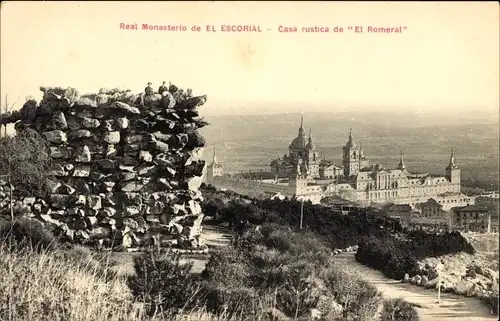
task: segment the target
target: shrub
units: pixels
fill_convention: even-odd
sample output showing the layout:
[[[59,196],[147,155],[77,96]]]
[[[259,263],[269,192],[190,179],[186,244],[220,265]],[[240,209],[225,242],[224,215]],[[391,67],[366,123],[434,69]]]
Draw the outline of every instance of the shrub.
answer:
[[[309,314],[311,309],[316,307],[319,299],[319,294],[314,287],[314,281],[313,277],[315,273],[315,269],[312,262],[302,260],[291,263],[287,268],[283,270],[283,283],[279,288],[277,295],[277,308],[282,311],[288,316],[296,318]]]
[[[320,239],[310,232],[294,232],[289,227],[266,223],[260,227],[246,229],[231,247],[218,252],[210,259],[202,275],[206,283],[207,309],[220,315],[236,315],[240,313],[252,314],[261,309],[273,308],[283,313],[290,318],[309,318],[311,309],[316,308],[326,296],[344,305],[347,317],[354,317],[358,320],[372,320],[380,303],[380,296],[374,287],[354,277],[331,268],[338,276],[333,283],[331,278],[323,281],[324,277],[320,272],[330,265],[330,251]],[[325,313],[336,314],[334,304],[332,310]],[[247,301],[247,306],[241,303]],[[326,288],[324,283],[330,284]]]
[[[390,299],[384,301],[382,310],[381,315],[381,321],[419,321],[418,313],[412,305],[400,298],[397,299]]]
[[[55,249],[58,245],[57,241],[51,231],[47,230],[39,221],[23,217],[21,217],[12,222],[10,221],[6,221],[0,224],[0,242],[3,240],[6,244],[10,244],[10,250],[20,250],[25,249],[38,251]]]
[[[382,300],[381,295],[374,286],[347,273],[340,271],[333,267],[324,271],[322,277],[327,287],[332,294],[336,302],[342,305],[345,319],[348,315],[356,315],[358,320],[371,320],[375,314]]]
[[[429,257],[434,257],[453,253],[462,252],[473,254],[476,250],[457,232],[438,234],[432,234],[420,231],[409,232],[406,239],[401,239],[389,234],[365,237],[360,240],[358,250],[355,257],[361,263],[383,272],[385,275],[394,279],[402,279],[406,273],[412,274],[421,273],[418,269],[417,260]]]
[[[221,284],[230,288],[233,288],[247,285],[250,274],[249,264],[243,254],[243,253],[231,247],[227,247],[212,254],[201,275],[203,279],[216,284]]]
[[[241,320],[243,315],[244,316],[250,317],[249,320],[253,319],[249,316],[254,316],[266,308],[262,304],[259,293],[253,288],[243,286],[237,287],[232,287],[221,284],[206,283],[204,289],[206,296],[206,306],[208,311],[222,317],[220,319],[231,320],[236,319]]]
[[[128,278],[128,284],[132,293],[139,301],[143,302],[148,306],[146,310],[149,315],[166,314],[176,313],[178,311],[191,308],[195,305],[200,289],[200,284],[190,272],[192,263],[180,264],[180,256],[176,255],[172,258],[162,257],[156,254],[148,253],[135,259],[135,275]]]
[[[2,171],[0,175],[8,175],[10,170],[10,179],[17,192],[23,195],[43,195],[47,192],[46,183],[51,165],[51,158],[47,150],[46,141],[35,131],[30,129],[26,129],[17,133],[17,135],[0,138],[0,168]]]

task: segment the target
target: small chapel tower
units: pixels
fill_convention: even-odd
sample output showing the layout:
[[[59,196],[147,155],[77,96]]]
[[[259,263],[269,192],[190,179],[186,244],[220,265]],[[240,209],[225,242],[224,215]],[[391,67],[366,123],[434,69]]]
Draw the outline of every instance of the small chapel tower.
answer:
[[[213,181],[214,177],[221,176],[223,175],[223,168],[222,164],[219,163],[217,159],[215,146],[214,145],[213,152],[213,157],[212,162],[208,165],[207,170],[207,180],[208,182]]]

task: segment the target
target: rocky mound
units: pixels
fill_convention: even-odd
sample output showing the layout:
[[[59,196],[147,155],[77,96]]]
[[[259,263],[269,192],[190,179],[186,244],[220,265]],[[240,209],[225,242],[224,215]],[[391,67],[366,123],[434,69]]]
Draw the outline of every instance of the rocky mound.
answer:
[[[51,227],[69,240],[82,244],[119,245],[125,248],[148,246],[152,245],[197,248],[203,245],[199,239],[201,221],[203,216],[200,204],[202,196],[199,190],[204,163],[200,158],[205,142],[197,130],[207,124],[199,115],[197,109],[206,102],[206,96],[193,97],[181,89],[161,94],[134,94],[130,91],[101,89],[98,94],[80,95],[75,88],[53,88],[41,87],[44,94],[42,101],[31,100],[25,103],[21,110],[2,116],[1,123],[15,123],[16,130],[34,129],[46,139],[48,151],[53,161],[52,174],[53,179],[49,182],[49,194],[35,197],[15,196],[14,206],[16,211],[38,220]],[[9,186],[4,179],[0,184],[0,209],[9,207]]]
[[[498,300],[499,288],[498,255],[478,254],[473,255],[465,253],[453,254],[438,257],[431,257],[423,259],[418,262],[420,273],[413,276],[406,274],[403,282],[408,282],[428,288],[438,288],[438,282],[439,282],[437,266],[441,261],[442,269],[440,273],[441,283],[441,290],[444,292],[450,292],[471,297],[494,300]],[[496,309],[494,303],[492,308],[497,310],[498,304],[497,302]]]

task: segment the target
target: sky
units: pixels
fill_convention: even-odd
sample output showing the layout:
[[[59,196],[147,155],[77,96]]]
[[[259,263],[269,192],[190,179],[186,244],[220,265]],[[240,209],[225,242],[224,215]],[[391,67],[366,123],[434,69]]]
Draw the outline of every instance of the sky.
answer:
[[[41,98],[40,86],[76,87],[82,93],[96,92],[102,87],[121,88],[141,92],[149,80],[157,87],[163,80],[170,81],[183,88],[192,88],[195,94],[207,94],[209,100],[203,108],[206,114],[257,114],[275,112],[339,111],[346,109],[393,111],[407,110],[432,113],[477,112],[499,114],[499,5],[495,2],[380,2],[374,3],[364,2],[173,2],[169,3],[127,2],[7,2],[1,4],[1,91],[2,105],[6,94],[11,102],[19,98],[16,108],[21,106],[26,96]],[[186,25],[188,32],[120,30],[120,23],[135,24]],[[279,25],[288,27],[343,26],[344,33],[279,33]],[[235,24],[260,26],[262,33],[229,33],[220,31],[220,26]],[[382,34],[366,32],[368,26],[383,27],[406,26],[402,33]],[[347,26],[364,26],[364,33],[347,32]],[[201,26],[202,32],[190,32],[193,25]],[[213,25],[217,32],[206,32],[206,25]]]

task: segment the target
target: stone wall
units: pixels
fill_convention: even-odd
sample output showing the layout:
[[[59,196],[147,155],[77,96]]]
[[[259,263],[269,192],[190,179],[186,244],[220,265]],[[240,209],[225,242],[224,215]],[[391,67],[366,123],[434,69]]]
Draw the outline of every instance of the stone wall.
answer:
[[[119,245],[128,248],[155,245],[186,248],[198,248],[204,246],[199,238],[203,216],[200,204],[202,197],[199,187],[201,183],[204,164],[201,155],[205,142],[197,130],[207,124],[198,114],[197,108],[206,102],[206,96],[193,97],[176,88],[170,92],[150,95],[136,94],[126,91],[101,89],[98,94],[80,95],[76,89],[43,88],[44,97],[39,103],[33,100],[27,101],[21,110],[8,115],[2,115],[2,123],[15,123],[16,130],[34,129],[46,139],[48,151],[53,161],[52,179],[48,182],[49,192],[47,196],[17,198],[14,202],[15,211],[39,220],[69,240],[77,243],[102,245],[107,247]],[[0,184],[0,208],[10,207],[8,200],[9,188],[5,179]]]

